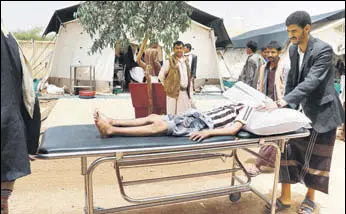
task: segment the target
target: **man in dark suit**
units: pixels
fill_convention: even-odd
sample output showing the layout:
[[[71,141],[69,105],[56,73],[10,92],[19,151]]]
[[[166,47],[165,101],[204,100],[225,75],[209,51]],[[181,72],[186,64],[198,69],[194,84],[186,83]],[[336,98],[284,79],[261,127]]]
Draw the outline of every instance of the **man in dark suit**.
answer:
[[[328,193],[329,176],[331,163],[332,154],[336,137],[336,129],[344,121],[345,113],[343,109],[334,86],[334,74],[332,62],[333,51],[330,45],[316,38],[312,37],[309,33],[311,29],[311,17],[306,11],[296,11],[290,15],[286,20],[287,31],[292,45],[289,50],[291,64],[291,68],[288,75],[285,91],[285,96],[280,100],[273,104],[267,104],[266,109],[271,110],[280,107],[300,108],[312,122],[311,135],[307,138],[291,140],[288,143],[282,156],[280,172],[280,183],[282,183],[282,192],[276,203],[277,210],[282,210],[291,206],[290,185],[299,182],[304,183],[308,189],[306,196],[296,213],[304,214],[313,213],[316,206],[315,201],[315,190]]]
[[[31,75],[31,71],[28,62],[23,53],[13,34],[7,31],[1,20],[1,214],[8,214],[8,202],[9,198],[12,193],[15,181],[31,173],[30,164],[29,160],[34,160],[29,156],[35,154],[38,146],[39,140],[41,120],[39,103],[32,86],[33,82]]]
[[[187,57],[189,61],[191,76],[191,80],[193,88],[193,90],[195,90],[195,86],[194,81],[196,77],[197,60],[197,56],[196,55],[191,53],[192,45],[188,43],[187,42],[184,46],[184,53],[185,57]]]

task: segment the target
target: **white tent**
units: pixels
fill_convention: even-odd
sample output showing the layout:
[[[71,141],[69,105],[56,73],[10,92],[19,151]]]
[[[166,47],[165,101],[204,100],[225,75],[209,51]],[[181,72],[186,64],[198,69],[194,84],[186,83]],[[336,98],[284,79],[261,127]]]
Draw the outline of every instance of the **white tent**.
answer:
[[[247,59],[246,49],[244,48],[228,48],[224,49],[221,49],[217,51],[218,55],[219,69],[220,74],[224,80],[225,79],[232,81],[236,81],[238,78],[240,74],[245,63],[246,57]]]
[[[67,86],[65,87],[70,88],[70,66],[75,65],[91,65],[95,67],[95,71],[96,89],[101,90],[107,90],[112,86],[115,54],[114,48],[106,48],[100,53],[96,53],[92,55],[88,55],[88,52],[92,44],[92,41],[89,35],[83,31],[83,29],[76,19],[62,24],[57,37],[55,51],[52,62],[49,78],[49,82],[60,87]],[[87,68],[78,68],[76,79],[82,80],[79,85],[88,83],[89,79],[89,73]]]
[[[214,31],[212,29],[192,20],[191,25],[186,31],[179,36],[179,40],[185,43],[190,43],[193,49],[190,53],[197,55],[197,63],[196,78],[195,83],[196,87],[206,84],[214,83],[218,83],[221,77],[219,71],[216,48],[215,43],[216,39],[214,35]]]
[[[111,48],[104,49],[101,53],[97,53],[90,56],[88,53],[92,44],[92,40],[79,23],[77,19],[67,22],[60,26],[59,34],[57,36],[55,51],[52,62],[51,69],[49,76],[49,82],[60,87],[70,88],[70,65],[90,65],[95,66],[96,91],[108,91],[112,89],[114,66],[115,50]],[[210,83],[214,82],[218,83],[220,79],[215,42],[214,31],[210,28],[207,27],[192,20],[191,25],[186,31],[180,35],[179,39],[185,43],[190,43],[193,48],[192,52],[198,56],[196,73],[197,77],[195,82],[196,86],[200,86],[207,82]],[[89,73],[87,68],[78,68],[77,79],[81,80],[80,85],[88,83],[89,79]]]

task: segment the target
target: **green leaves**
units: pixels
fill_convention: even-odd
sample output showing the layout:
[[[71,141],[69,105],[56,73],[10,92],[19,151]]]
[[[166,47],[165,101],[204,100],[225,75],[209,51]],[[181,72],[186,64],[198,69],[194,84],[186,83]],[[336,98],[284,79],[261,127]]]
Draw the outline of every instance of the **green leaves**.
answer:
[[[13,32],[14,36],[19,40],[32,40],[30,39],[41,41],[49,41],[53,40],[54,36],[55,35],[50,35],[46,37],[41,37],[42,31],[43,31],[43,27],[35,27],[25,31],[19,31]]]
[[[84,29],[94,40],[91,50],[92,54],[109,46],[114,47],[117,39],[123,47],[129,44],[129,39],[138,41],[142,41],[148,32],[150,41],[157,41],[165,46],[163,47],[168,54],[172,49],[173,42],[178,39],[179,33],[183,32],[187,29],[191,22],[189,16],[192,11],[188,7],[186,3],[181,1],[85,1],[78,9],[77,13],[80,22]]]

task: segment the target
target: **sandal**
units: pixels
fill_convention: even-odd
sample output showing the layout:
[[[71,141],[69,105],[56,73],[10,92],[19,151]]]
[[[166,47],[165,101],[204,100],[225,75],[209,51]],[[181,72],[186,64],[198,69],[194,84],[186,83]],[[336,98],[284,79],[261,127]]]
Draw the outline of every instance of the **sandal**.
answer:
[[[298,214],[313,214],[314,209],[316,208],[316,204],[313,201],[306,197],[301,204],[298,210],[297,211]]]
[[[259,168],[255,167],[252,167],[246,170],[248,173],[250,177],[255,177],[261,174],[262,172]]]
[[[276,200],[276,205],[275,212],[277,212],[285,210],[291,207],[291,205],[287,205],[282,202],[278,197]],[[271,211],[271,205],[268,204],[264,207],[268,210],[266,211]]]

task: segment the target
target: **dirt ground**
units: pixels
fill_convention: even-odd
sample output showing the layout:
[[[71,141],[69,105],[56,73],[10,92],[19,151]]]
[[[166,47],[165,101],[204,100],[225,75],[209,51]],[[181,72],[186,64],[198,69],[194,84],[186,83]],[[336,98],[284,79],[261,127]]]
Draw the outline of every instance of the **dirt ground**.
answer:
[[[9,201],[10,214],[45,214],[56,213],[77,214],[82,213],[85,205],[84,192],[84,179],[81,175],[80,159],[75,157],[70,159],[38,160],[31,162],[32,174],[17,180],[15,184],[15,189]],[[58,125],[89,124],[93,123],[92,114],[94,108],[98,108],[107,115],[119,118],[134,118],[134,112],[129,95],[119,95],[111,99],[101,98],[84,100],[76,98],[68,98],[45,102],[41,102],[41,111],[48,116],[42,123],[42,129]],[[163,213],[174,214],[218,214],[235,213],[240,214],[265,213],[265,202],[252,193],[242,193],[241,199],[234,203],[229,200],[227,196],[223,196],[195,201],[120,212],[122,214],[159,214]],[[316,197],[318,207],[315,213],[328,214],[345,213],[345,142],[337,140],[335,146],[330,177],[330,190],[329,195],[317,192]],[[229,174],[198,178],[193,178],[176,181],[169,181],[126,188],[130,196],[139,197],[156,196],[160,194],[167,194],[180,193],[208,188],[214,188],[229,185]],[[124,178],[128,180],[142,178],[148,176],[162,176],[175,175],[188,172],[199,172],[212,169],[223,169],[232,162],[228,159],[222,160],[217,159],[200,162],[186,162],[179,164],[140,168],[136,169],[132,168],[124,169]],[[94,173],[94,203],[96,207],[109,208],[118,206],[129,205],[120,195],[112,162],[107,162],[96,169]],[[253,178],[252,185],[265,195],[269,196],[272,188],[273,174],[269,173]],[[292,194],[293,204],[290,209],[282,213],[286,214],[295,212],[303,198],[306,190],[303,184],[297,184],[292,186]],[[207,109],[226,101],[217,96],[195,96],[197,107]],[[247,165],[254,162],[254,158],[244,152],[240,152],[240,157]],[[89,164],[96,158],[89,158]]]

